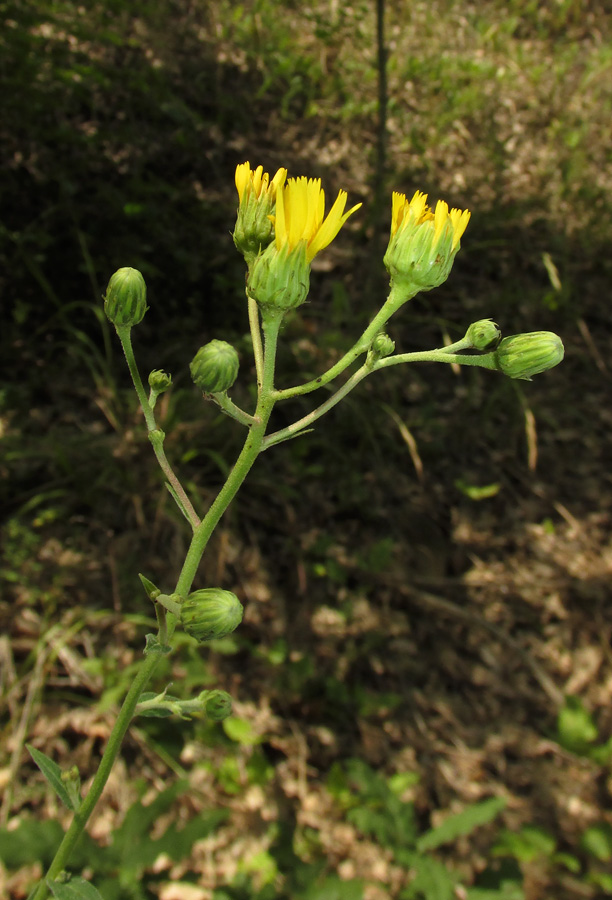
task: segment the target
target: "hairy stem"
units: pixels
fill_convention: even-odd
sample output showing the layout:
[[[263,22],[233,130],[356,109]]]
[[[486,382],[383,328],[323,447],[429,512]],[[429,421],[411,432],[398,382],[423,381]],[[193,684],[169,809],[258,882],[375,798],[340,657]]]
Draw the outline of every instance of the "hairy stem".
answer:
[[[399,298],[393,289],[386,301],[355,344],[337,363],[324,373],[311,381],[295,387],[276,391],[274,396],[276,400],[284,400],[311,392],[330,382],[368,350],[374,338],[381,331],[388,320],[410,297],[406,296]],[[415,296],[416,290],[409,296]]]
[[[132,380],[144,415],[147,428],[157,460],[169,483],[174,490],[179,499],[193,529],[200,525],[200,519],[182,485],[173,470],[165,454],[163,447],[164,434],[157,426],[154,414],[146,394],[137,366],[131,341],[130,327],[122,326],[117,326],[116,330],[122,345]]]
[[[64,869],[73,850],[85,828],[88,820],[98,802],[105,786],[140,697],[163,654],[160,650],[152,650],[145,656],[125,699],[118,716],[91,786],[79,809],[74,815],[73,819],[44,878],[39,884],[30,900],[45,900],[49,895],[48,882],[57,878]]]
[[[262,382],[254,420],[243,448],[223,487],[204,518],[196,527],[174,592],[184,596],[189,593],[205,548],[215,527],[246,477],[261,450],[267,424],[274,405],[274,377],[277,339],[283,314],[269,316],[263,325],[265,340],[262,364]],[[48,883],[57,878],[67,865],[69,858],[101,796],[142,693],[163,654],[163,648],[159,646],[150,649],[145,656],[130,688],[119,713],[90,789],[74,817],[45,876],[31,896],[31,900],[45,900],[49,895]],[[128,363],[142,405],[146,398],[135,363],[129,339],[129,329],[120,335]],[[176,623],[176,617],[169,613],[159,624],[161,644],[171,639]],[[155,430],[155,421],[148,404],[143,409],[149,430]]]

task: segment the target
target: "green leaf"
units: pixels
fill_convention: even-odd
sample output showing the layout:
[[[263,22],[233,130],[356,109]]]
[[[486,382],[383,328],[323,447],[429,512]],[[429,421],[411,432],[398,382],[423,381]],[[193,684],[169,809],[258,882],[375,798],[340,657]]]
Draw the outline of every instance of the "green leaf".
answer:
[[[598,730],[590,714],[584,706],[580,698],[573,696],[567,696],[564,707],[560,710],[557,721],[558,740],[563,747],[573,752],[583,753],[589,749],[589,745],[593,743],[598,737]]]
[[[605,873],[589,873],[588,877],[588,881],[596,885],[606,891],[608,896],[612,894],[612,876]]]
[[[506,830],[493,848],[493,854],[497,856],[511,856],[522,862],[528,863],[540,858],[550,858],[556,848],[556,841],[551,835],[542,829],[534,826],[525,826],[517,834]]]
[[[103,900],[100,894],[92,884],[81,877],[72,877],[69,881],[65,882],[55,881],[47,881],[48,886],[57,900]]]
[[[454,841],[457,837],[470,834],[474,829],[490,822],[503,810],[506,804],[504,798],[491,798],[469,807],[460,813],[449,817],[438,827],[428,831],[419,838],[416,845],[419,852],[436,848],[446,843]]]
[[[406,854],[403,864],[409,861],[410,867],[416,870],[416,875],[409,885],[406,891],[401,896],[407,900],[420,900],[424,898],[428,900],[455,900],[456,896],[455,890],[456,880],[443,864],[429,857],[422,857],[417,854]]]
[[[605,862],[612,860],[612,827],[605,823],[589,827],[583,834],[581,840],[581,847],[588,853],[600,861]]]
[[[55,791],[59,798],[69,810],[74,811],[77,809],[66,788],[62,779],[62,770],[56,763],[42,752],[38,750],[29,744],[25,745],[32,758],[48,782]]]
[[[250,722],[247,720],[235,717],[231,717],[226,719],[222,722],[222,726],[227,736],[232,740],[240,744],[249,746],[254,744],[261,743],[262,738],[254,732]]]
[[[472,485],[462,479],[456,479],[454,483],[458,490],[471,500],[478,501],[494,497],[499,493],[501,486],[498,482],[483,486]]]

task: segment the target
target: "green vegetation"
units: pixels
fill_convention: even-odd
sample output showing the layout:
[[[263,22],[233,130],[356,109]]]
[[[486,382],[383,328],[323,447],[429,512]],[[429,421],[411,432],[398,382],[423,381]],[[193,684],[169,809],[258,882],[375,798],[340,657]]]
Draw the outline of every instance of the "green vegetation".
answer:
[[[212,339],[230,340],[242,359],[234,399],[252,408],[242,262],[228,238],[235,216],[234,166],[244,160],[322,177],[329,198],[345,186],[351,203],[365,201],[312,279],[312,298],[285,326],[279,369],[285,387],[316,376],[335,362],[375,311],[387,288],[381,259],[388,235],[391,190],[423,190],[473,212],[450,282],[405,307],[389,334],[402,354],[460,339],[455,329],[491,315],[506,332],[535,328],[560,332],[568,354],[562,367],[524,386],[478,370],[428,366],[385,370],[375,391],[367,382],[311,434],[265,453],[215,537],[197,586],[218,583],[246,598],[244,625],[205,653],[186,635],[177,656],[160,664],[153,688],[185,700],[203,689],[226,688],[236,700],[236,715],[224,722],[140,718],[72,868],[96,886],[106,900],[143,897],[231,900],[539,899],[612,896],[609,868],[612,842],[609,544],[609,387],[612,76],[611,26],[606,10],[590,3],[387,3],[388,91],[386,205],[371,213],[375,166],[377,87],[374,2],[281,3],[276,0],[84,4],[18,0],[0,3],[0,69],[3,85],[0,251],[0,669],[1,895],[23,900],[58,845],[62,804],[35,764],[42,752],[62,771],[75,763],[88,784],[155,618],[136,573],[167,585],[185,552],[184,522],[162,482],[101,303],[108,276],[122,265],[139,268],[147,279],[149,311],[136,338],[144,369],[172,371],[174,386],[156,402],[167,455],[186,476],[187,492],[207,505],[239,452],[239,429],[190,385],[187,371],[198,347]],[[298,397],[279,430],[310,408]]]

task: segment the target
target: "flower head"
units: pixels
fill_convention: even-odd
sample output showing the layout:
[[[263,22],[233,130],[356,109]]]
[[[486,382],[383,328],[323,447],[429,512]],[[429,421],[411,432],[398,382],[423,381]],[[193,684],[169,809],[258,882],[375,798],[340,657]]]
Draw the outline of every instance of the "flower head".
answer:
[[[232,387],[237,377],[239,369],[239,360],[238,353],[232,345],[222,340],[213,339],[199,349],[190,364],[190,370],[193,381],[203,392],[212,394],[227,391]]]
[[[249,161],[237,166],[235,176],[235,181],[241,205],[246,202],[252,197],[256,200],[264,201],[268,199],[275,201],[277,186],[285,183],[287,172],[286,168],[280,168],[271,181],[268,173],[264,173],[263,166],[259,165],[255,171],[251,170]]]
[[[559,364],[564,359],[564,348],[561,338],[553,332],[534,332],[508,336],[502,340],[495,352],[495,358],[498,368],[509,377],[514,379],[531,380],[532,376],[548,370]]]
[[[129,267],[123,267],[116,271],[109,281],[104,299],[104,311],[109,320],[117,327],[131,327],[141,322],[148,308],[146,304],[146,285],[143,277],[139,270]]]
[[[250,266],[257,254],[273,240],[273,225],[270,217],[275,209],[277,187],[284,185],[287,173],[286,168],[280,168],[271,180],[269,174],[264,172],[261,164],[255,171],[251,170],[249,161],[236,166],[235,181],[239,197],[239,205],[236,226],[233,236],[235,244],[245,257]]]
[[[256,260],[249,274],[248,289],[262,310],[289,310],[302,304],[308,295],[311,263],[315,256],[333,240],[348,217],[362,205],[357,205],[345,212],[347,193],[341,190],[329,213],[325,217],[325,198],[320,179],[309,179],[302,177],[288,180],[286,185],[278,184],[276,188],[276,213],[270,217],[274,224],[274,240]]]
[[[384,261],[393,282],[403,282],[412,289],[412,295],[419,290],[428,290],[441,284],[449,275],[454,258],[460,247],[460,240],[470,219],[469,210],[450,209],[444,200],[438,201],[434,211],[427,205],[427,195],[417,190],[410,201],[402,193],[394,192],[392,198],[391,235]]]
[[[347,192],[340,190],[337,198],[327,216],[325,217],[325,196],[320,179],[310,179],[301,177],[289,179],[285,186],[278,186],[276,192],[275,241],[277,250],[281,251],[287,245],[290,252],[304,242],[308,263],[335,238],[343,224],[353,212],[360,208],[361,204],[354,205],[348,212],[344,212],[347,198]]]

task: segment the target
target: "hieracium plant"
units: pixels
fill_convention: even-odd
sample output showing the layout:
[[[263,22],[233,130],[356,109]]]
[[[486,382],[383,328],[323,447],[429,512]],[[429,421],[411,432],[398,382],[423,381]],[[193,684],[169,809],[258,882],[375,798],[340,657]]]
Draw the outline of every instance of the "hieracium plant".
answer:
[[[204,690],[195,698],[184,700],[145,690],[162,658],[173,651],[173,634],[180,627],[202,644],[229,634],[240,625],[243,614],[241,601],[234,593],[214,585],[191,591],[200,561],[213,532],[262,451],[306,432],[364,379],[390,366],[419,362],[457,363],[495,370],[515,379],[527,379],[560,363],[565,353],[559,336],[543,331],[502,338],[499,327],[488,318],[470,324],[461,340],[441,348],[395,355],[395,344],[385,330],[391,318],[418,292],[432,290],[448,278],[471,212],[452,209],[441,199],[432,210],[425,195],[417,190],[409,201],[404,194],[393,192],[390,237],[384,261],[390,277],[389,296],[343,358],[313,380],[290,388],[275,387],[277,344],[285,317],[307,300],[312,260],[332,242],[345,222],[361,207],[359,203],[346,211],[347,193],[341,190],[326,216],[325,196],[319,179],[289,178],[282,167],[271,179],[261,166],[253,171],[248,162],[237,167],[235,178],[239,202],[233,240],[247,263],[246,294],[257,384],[257,403],[251,412],[236,406],[229,393],[239,373],[239,355],[229,343],[214,338],[198,350],[190,365],[191,378],[204,395],[248,430],[244,445],[221,490],[203,515],[197,510],[165,456],[163,431],[156,424],[155,407],[158,396],[171,388],[171,377],[159,369],[150,373],[146,392],[135,360],[131,338],[132,328],[141,322],[147,310],[145,282],[140,272],[126,266],[110,278],[104,302],[106,315],[115,326],[141,406],[152,447],[165,476],[168,488],[191,529],[191,541],[175,586],[166,593],[141,574],[144,589],[156,609],[157,633],[147,634],[142,661],[121,708],[90,789],[82,799],[76,772],[64,772],[37,750],[34,759],[75,815],[47,872],[32,893],[31,900],[42,900],[50,894],[68,896],[61,887],[71,884],[70,897],[99,897],[92,885],[65,873],[72,851],[100,797],[131,721],[140,714],[204,715],[217,722],[231,714],[231,698],[222,690]],[[268,432],[268,423],[275,404],[320,390],[358,361],[362,361],[331,395],[301,419],[277,431]]]

